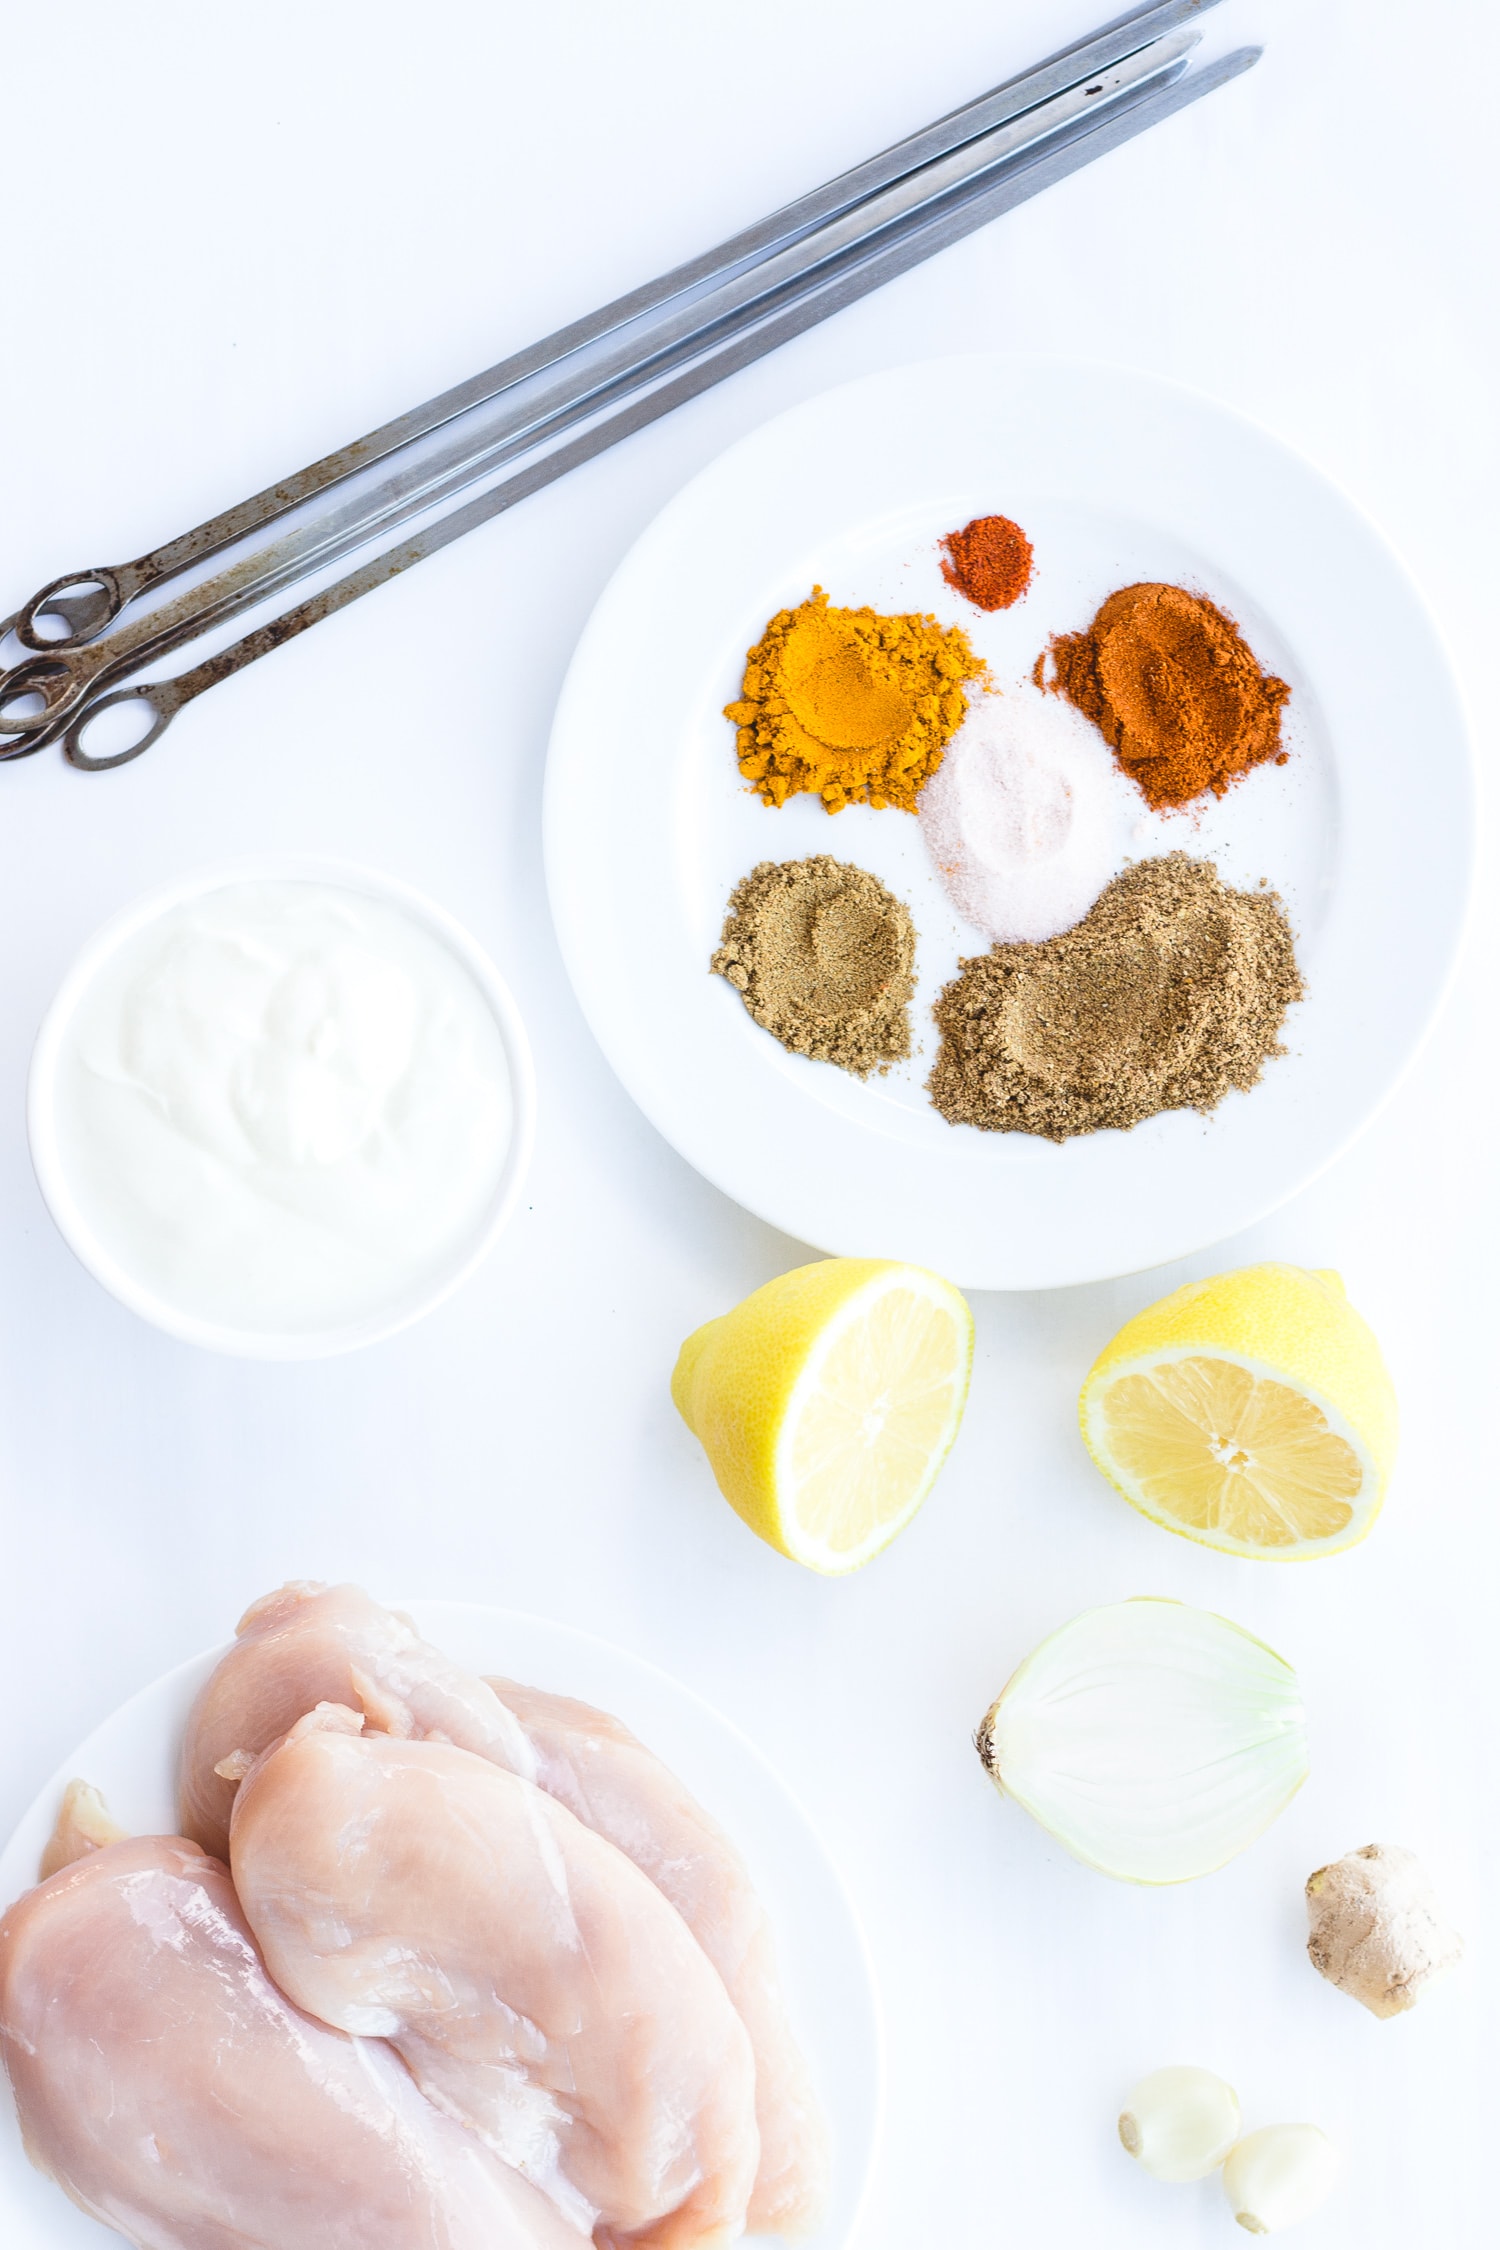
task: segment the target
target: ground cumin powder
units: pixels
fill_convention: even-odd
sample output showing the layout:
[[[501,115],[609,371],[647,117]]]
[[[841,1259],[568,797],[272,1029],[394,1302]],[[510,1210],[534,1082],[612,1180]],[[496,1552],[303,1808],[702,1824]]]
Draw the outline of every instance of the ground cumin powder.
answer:
[[[762,862],[734,889],[712,968],[737,988],[750,1015],[791,1051],[833,1063],[861,1078],[907,1056],[911,1046],[908,1007],[914,988],[915,932],[907,908],[866,870],[820,855],[785,863]]]
[[[1124,587],[1108,597],[1084,633],[1055,636],[1035,666],[1036,684],[1062,693],[1098,726],[1154,810],[1180,806],[1209,791],[1221,796],[1234,778],[1265,761],[1287,762],[1280,740],[1281,714],[1291,692],[1284,681],[1264,672],[1232,619],[1206,598],[1173,585],[1149,582]]]
[[[779,806],[795,792],[817,794],[830,813],[856,802],[914,812],[919,788],[941,762],[944,748],[966,713],[963,683],[984,671],[961,628],[942,628],[932,616],[833,608],[820,587],[805,602],[772,618],[747,656],[741,698],[724,709],[736,724],[739,769],[766,803]]]
[[[1266,1058],[1284,1052],[1278,1039],[1288,1005],[1304,996],[1287,917],[1274,891],[1239,892],[1224,886],[1212,864],[1176,853],[1137,864],[1110,882],[1082,923],[1045,943],[998,945],[988,954],[963,961],[934,1008],[943,1041],[928,1086],[933,1103],[948,1120],[989,1130],[1026,1132],[1057,1140],[1106,1128],[1127,1129],[1162,1111],[1186,1107],[1210,1111],[1232,1087],[1246,1091],[1258,1081]]]

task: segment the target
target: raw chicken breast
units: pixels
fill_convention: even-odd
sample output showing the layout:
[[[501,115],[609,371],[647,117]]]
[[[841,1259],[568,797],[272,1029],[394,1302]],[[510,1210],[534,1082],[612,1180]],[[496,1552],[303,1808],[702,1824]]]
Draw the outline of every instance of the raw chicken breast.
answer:
[[[202,1690],[187,1729],[181,1768],[182,1828],[210,1850],[224,1853],[236,1781],[214,1770],[226,1760],[235,1773],[321,1702],[361,1704],[370,1726],[398,1736],[447,1740],[537,1783],[637,1864],[681,1913],[720,1973],[749,2033],[756,2059],[761,2166],[749,2212],[753,2229],[795,2235],[816,2225],[827,2195],[827,2129],[785,2010],[767,1918],[732,1843],[664,1766],[616,1721],[586,1706],[506,1681],[483,1682],[422,1641],[408,1622],[353,1587],[297,1583],[256,1602],[239,1624],[237,1641]]]
[[[184,1833],[218,1856],[227,1856],[229,1823],[237,1778],[220,1775],[215,1768],[237,1752],[251,1758],[273,1743],[320,1702],[363,1706],[372,1725],[392,1734],[450,1741],[532,1779],[532,1752],[516,1721],[485,1683],[424,1642],[406,1619],[374,1602],[357,1587],[296,1582],[252,1604],[236,1628],[236,1641],[205,1684],[189,1717],[180,1762],[180,1817]]]
[[[262,1756],[241,1783],[232,1818],[231,1859],[236,1887],[273,1977],[300,2006],[349,2032],[389,2037],[425,2092],[585,2222],[597,2215],[600,2240],[692,2250],[733,2241],[741,2233],[758,2160],[752,2049],[719,1977],[675,1910],[629,1860],[531,1783],[452,1745],[365,1733],[357,1713],[323,1705]]]
[[[735,1846],[672,1773],[617,1720],[585,1704],[502,1679],[488,1683],[522,1725],[535,1757],[535,1780],[582,1822],[624,1852],[677,1908],[720,1974],[749,2033],[756,2060],[760,2166],[748,2213],[751,2231],[796,2235],[812,2230],[826,2202],[829,2163],[827,2127],[782,1998],[769,1920]]]
[[[39,1873],[43,1880],[92,1852],[124,1839],[128,1833],[117,1824],[98,1789],[76,1777],[67,1784],[52,1835],[42,1854]]]
[[[584,2250],[587,2241],[529,2184],[425,2100],[396,2056],[382,2042],[350,2039],[292,2008],[268,1979],[224,1867],[181,1839],[141,1837],[96,1848],[25,1895],[0,1922],[0,2044],[29,2156],[84,2210],[146,2250]]]

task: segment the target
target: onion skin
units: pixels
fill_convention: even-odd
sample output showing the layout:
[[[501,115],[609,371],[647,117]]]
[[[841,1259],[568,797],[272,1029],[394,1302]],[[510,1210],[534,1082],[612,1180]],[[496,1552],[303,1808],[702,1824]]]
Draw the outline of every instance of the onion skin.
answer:
[[[1284,1659],[1231,1620],[1174,1600],[1146,1597],[1083,1612],[1043,1640],[1015,1671],[975,1732],[975,1748],[994,1787],[1019,1802],[1074,1857],[1115,1879],[1155,1886],[1191,1880],[1218,1869],[1248,1846],[1282,1811],[1308,1775],[1305,1720],[1296,1676]]]
[[[974,1745],[986,1772],[996,1788],[1002,1795],[1006,1794],[1004,1782],[998,1766],[994,1737],[994,1727],[1000,1708],[1001,1698],[997,1698],[984,1717],[974,1735]]]

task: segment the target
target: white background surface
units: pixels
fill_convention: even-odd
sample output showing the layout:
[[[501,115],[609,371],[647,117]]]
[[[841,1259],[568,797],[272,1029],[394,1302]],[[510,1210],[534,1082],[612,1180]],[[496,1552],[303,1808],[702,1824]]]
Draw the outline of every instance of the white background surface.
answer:
[[[1111,2147],[1113,2110],[1138,2071],[1200,2059],[1237,2081],[1251,2122],[1315,2118],[1351,2152],[1344,2194],[1295,2238],[1309,2246],[1483,2242],[1485,1900],[1494,1887],[1493,1181],[1494,881],[1456,990],[1417,1069],[1352,1155],[1268,1224],[1183,1265],[1101,1288],[979,1300],[975,1392],[958,1448],[926,1512],[890,1554],[850,1584],[816,1582],[757,1546],[718,1499],[665,1391],[680,1336],[800,1255],[693,1177],[619,1092],[572,1005],[545,913],[537,836],[543,743],[561,671],[595,594],[638,529],[687,474],[774,410],[867,369],[941,351],[1024,346],[1109,356],[1209,388],[1312,454],[1374,514],[1424,583],[1457,654],[1489,762],[1497,749],[1486,684],[1498,595],[1492,102],[1500,34],[1481,0],[1231,0],[1207,22],[1210,46],[1269,41],[1251,77],[1067,182],[206,699],[136,768],[83,778],[49,755],[0,773],[0,1415],[6,1826],[68,1746],[146,1679],[221,1635],[249,1598],[291,1573],[508,1604],[604,1633],[670,1669],[744,1725],[811,1809],[859,1898],[883,1984],[892,2062],[887,2142],[861,2249],[1214,2245],[1236,2239],[1215,2188],[1157,2188]],[[720,235],[1089,28],[1104,0],[715,0],[259,6],[82,5],[12,12],[6,31],[5,309],[0,314],[0,551],[8,602],[60,569],[134,553]],[[526,1015],[539,1058],[541,1136],[529,1194],[497,1256],[459,1296],[414,1332],[342,1363],[273,1367],[211,1359],[143,1327],[88,1280],[49,1225],[28,1170],[21,1098],[31,1035],[70,955],[99,920],[144,888],[230,850],[336,851],[428,888],[492,948]],[[1365,1550],[1297,1571],[1204,1556],[1135,1519],[1090,1469],[1072,1425],[1078,1379],[1120,1318],[1186,1276],[1269,1255],[1338,1267],[1385,1343],[1404,1405],[1405,1447],[1386,1518]],[[1313,1714],[1315,1777],[1280,1825],[1227,1873],[1181,1893],[1132,1893],[1072,1865],[982,1782],[966,1735],[1020,1654],[1079,1606],[1140,1591],[1224,1607],[1300,1664]],[[1376,1838],[1424,1855],[1471,1939],[1471,1963],[1406,2022],[1377,2025],[1299,1960],[1302,1877],[1319,1861]]]

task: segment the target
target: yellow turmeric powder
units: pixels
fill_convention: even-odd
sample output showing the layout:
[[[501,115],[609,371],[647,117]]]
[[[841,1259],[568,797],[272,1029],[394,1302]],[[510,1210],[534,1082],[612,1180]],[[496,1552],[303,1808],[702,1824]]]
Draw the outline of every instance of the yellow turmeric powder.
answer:
[[[772,618],[747,657],[741,700],[726,706],[725,715],[736,724],[739,769],[766,803],[780,807],[795,792],[816,794],[831,814],[854,802],[915,812],[917,793],[941,763],[945,747],[966,714],[963,683],[984,671],[962,628],[942,628],[932,616],[829,607],[827,594],[817,586],[805,602]]]

